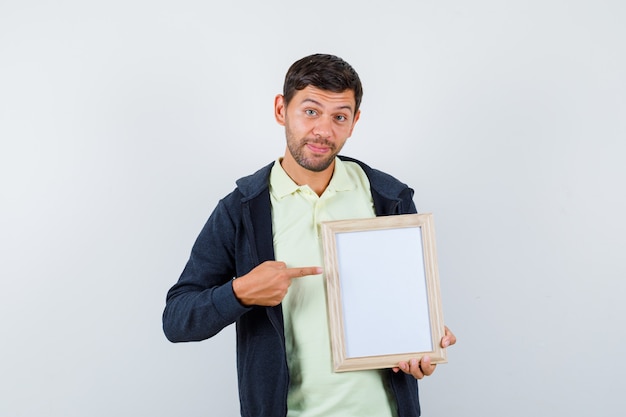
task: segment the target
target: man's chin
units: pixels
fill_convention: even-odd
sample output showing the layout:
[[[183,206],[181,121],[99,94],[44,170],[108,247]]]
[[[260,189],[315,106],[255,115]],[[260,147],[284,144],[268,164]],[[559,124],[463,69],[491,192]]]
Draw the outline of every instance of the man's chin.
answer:
[[[313,172],[320,172],[324,171],[330,167],[334,161],[334,156],[328,159],[314,158],[308,158],[300,160],[297,160],[298,164],[304,168]]]

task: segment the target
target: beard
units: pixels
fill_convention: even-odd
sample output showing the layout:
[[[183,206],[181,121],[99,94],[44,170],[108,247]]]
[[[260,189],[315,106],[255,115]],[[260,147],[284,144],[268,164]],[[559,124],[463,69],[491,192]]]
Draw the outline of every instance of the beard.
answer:
[[[290,153],[294,159],[301,167],[314,172],[320,172],[326,170],[333,162],[340,149],[337,149],[336,145],[328,140],[319,138],[311,139],[306,138],[300,139],[296,139],[287,134],[287,146]],[[316,154],[311,152],[306,146],[308,143],[313,144],[321,145],[328,148],[330,152],[326,154]]]
[[[287,122],[285,126],[285,131],[288,151],[296,162],[302,167],[313,172],[321,172],[329,168],[334,161],[343,146],[342,142],[339,147],[337,143],[321,137],[310,137],[298,138],[290,128]],[[320,145],[327,148],[328,152],[321,154],[315,153],[307,147],[307,144]]]

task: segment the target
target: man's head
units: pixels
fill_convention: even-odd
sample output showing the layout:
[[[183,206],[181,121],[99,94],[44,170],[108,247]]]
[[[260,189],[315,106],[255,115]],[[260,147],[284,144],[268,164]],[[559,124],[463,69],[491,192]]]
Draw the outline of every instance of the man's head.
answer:
[[[287,140],[287,150],[281,163],[286,172],[298,183],[309,181],[312,173],[320,174],[322,179],[328,180],[334,169],[334,160],[351,134],[360,114],[359,107],[362,95],[362,87],[358,76],[352,67],[340,58],[330,55],[317,54],[302,59],[294,63],[287,72],[284,88],[284,94],[277,95],[275,99],[275,117],[278,123],[284,126]],[[308,178],[296,178],[300,176]]]
[[[325,54],[315,54],[303,58],[292,64],[286,75],[283,90],[285,105],[288,105],[296,92],[310,86],[323,90],[339,93],[348,90],[353,91],[355,100],[355,113],[358,112],[361,102],[363,91],[360,79],[357,73],[352,66],[337,56]]]

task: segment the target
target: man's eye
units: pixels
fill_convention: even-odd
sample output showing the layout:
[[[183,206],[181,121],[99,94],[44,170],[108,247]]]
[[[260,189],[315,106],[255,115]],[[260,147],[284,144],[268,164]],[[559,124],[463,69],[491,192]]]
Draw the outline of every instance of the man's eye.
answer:
[[[315,110],[310,109],[306,109],[308,110],[305,110],[305,114],[309,116],[313,116],[317,114]]]
[[[336,115],[336,119],[339,121],[343,121],[347,120],[347,117],[342,115],[338,115],[337,117]]]

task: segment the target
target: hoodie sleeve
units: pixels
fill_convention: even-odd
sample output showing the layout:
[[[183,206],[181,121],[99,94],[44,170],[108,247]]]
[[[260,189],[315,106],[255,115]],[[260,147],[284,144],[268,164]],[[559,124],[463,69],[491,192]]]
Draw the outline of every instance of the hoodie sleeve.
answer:
[[[211,215],[199,235],[193,247],[188,261],[178,281],[167,293],[166,304],[163,314],[163,330],[169,341],[176,342],[197,341],[210,338],[235,321],[243,314],[249,310],[236,299],[232,286],[232,281],[235,276],[235,239],[238,222],[232,218],[223,199]]]

